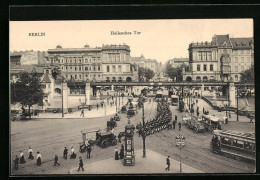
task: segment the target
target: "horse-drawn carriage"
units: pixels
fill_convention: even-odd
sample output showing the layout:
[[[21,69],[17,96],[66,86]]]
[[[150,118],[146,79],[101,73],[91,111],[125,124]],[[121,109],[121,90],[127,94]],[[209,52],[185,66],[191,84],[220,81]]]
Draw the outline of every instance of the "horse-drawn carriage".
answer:
[[[115,122],[116,121],[120,121],[121,119],[119,115],[118,117],[117,113],[114,117]]]
[[[224,121],[223,119],[216,117],[212,115],[203,115],[202,117],[202,121],[205,128],[205,129],[211,133],[214,131],[212,130],[217,130],[217,129],[221,130],[221,125]]]
[[[130,108],[132,109],[129,108],[127,112],[127,116],[130,117],[132,117],[137,114],[137,109],[135,108]]]
[[[117,144],[117,140],[115,135],[111,132],[108,132],[104,133],[99,133],[98,138],[97,136],[96,144],[101,147],[104,148],[108,147],[109,146],[113,146]]]

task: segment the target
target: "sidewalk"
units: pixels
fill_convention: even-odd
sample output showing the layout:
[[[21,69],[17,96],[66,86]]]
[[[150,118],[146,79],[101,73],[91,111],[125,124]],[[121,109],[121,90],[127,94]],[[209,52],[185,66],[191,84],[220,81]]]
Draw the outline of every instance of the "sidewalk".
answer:
[[[153,151],[146,149],[146,158],[142,158],[143,151],[141,150],[136,151],[135,158],[135,165],[133,166],[124,166],[123,164],[123,160],[116,160],[113,158],[111,158],[88,164],[84,166],[85,171],[80,170],[78,173],[78,167],[76,167],[70,170],[70,174],[152,174],[150,173],[157,174],[171,174],[180,173],[180,164],[177,160],[170,159],[171,164],[170,171],[166,171],[165,169],[167,165],[166,164],[166,157]],[[184,164],[182,164],[182,173],[203,173],[203,172],[193,168]]]

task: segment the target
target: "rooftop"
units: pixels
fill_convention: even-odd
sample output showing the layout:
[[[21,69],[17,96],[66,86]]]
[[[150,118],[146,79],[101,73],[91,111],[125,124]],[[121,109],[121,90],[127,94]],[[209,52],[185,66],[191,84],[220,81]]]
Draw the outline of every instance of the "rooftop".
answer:
[[[15,65],[11,64],[10,67],[10,73],[18,73],[24,71],[30,73],[33,71],[36,71],[38,73],[42,73],[45,71],[43,70],[44,68],[43,66],[31,65]]]
[[[233,46],[233,49],[251,49],[254,44],[254,39],[252,38],[230,38],[231,42]]]

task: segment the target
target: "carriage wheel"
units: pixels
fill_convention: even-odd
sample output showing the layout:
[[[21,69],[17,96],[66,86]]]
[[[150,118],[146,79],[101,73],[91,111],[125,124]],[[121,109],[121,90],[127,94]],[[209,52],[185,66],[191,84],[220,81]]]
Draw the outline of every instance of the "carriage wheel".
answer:
[[[117,145],[117,140],[115,138],[113,141],[112,139],[112,143],[113,147],[115,145]]]
[[[107,140],[105,140],[101,142],[101,147],[103,148],[107,148],[108,147],[108,143]]]

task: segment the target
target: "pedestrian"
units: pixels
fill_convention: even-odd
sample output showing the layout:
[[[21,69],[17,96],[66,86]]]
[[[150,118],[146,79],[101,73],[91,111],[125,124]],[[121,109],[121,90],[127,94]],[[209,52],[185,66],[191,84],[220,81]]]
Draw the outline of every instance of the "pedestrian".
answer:
[[[177,115],[175,115],[175,121],[177,121]]]
[[[87,159],[90,159],[90,154],[92,150],[90,145],[88,145],[87,148]]]
[[[227,116],[225,114],[223,118],[224,119],[224,123],[227,124]]]
[[[20,164],[22,164],[26,163],[23,152],[24,151],[20,150]]]
[[[54,162],[54,166],[59,165],[61,164],[58,162],[58,156],[59,155],[55,154]]]
[[[42,157],[39,151],[37,153],[37,166],[41,166],[41,161]]]
[[[173,122],[173,129],[175,129],[176,124],[176,120],[174,121]]]
[[[250,115],[250,123],[253,123],[253,117],[254,116]]]
[[[76,158],[76,154],[75,154],[73,146],[71,148],[71,152],[70,159],[75,159]]]
[[[205,112],[205,110],[203,106],[203,115]]]
[[[120,155],[119,153],[120,159],[122,159],[124,158],[124,148],[123,144],[121,144]]]
[[[84,108],[82,108],[80,116],[84,117]]]
[[[81,167],[82,171],[84,171],[83,162],[81,157],[79,157],[79,166],[78,171],[79,171]]]
[[[112,128],[111,133],[114,134],[114,128]]]
[[[115,160],[119,160],[119,155],[117,147],[115,149]]]
[[[196,104],[198,104],[198,99],[196,99]]]
[[[200,114],[198,110],[197,112],[197,117],[199,117],[199,113]]]
[[[68,149],[65,147],[63,154],[64,159],[67,159]]]
[[[166,160],[166,163],[167,167],[168,168],[164,169],[169,171],[170,169],[170,158],[169,160],[170,156],[168,156]]]
[[[229,118],[231,118],[231,112],[227,113],[229,114]]]
[[[33,151],[31,147],[30,146],[28,152],[29,156],[28,159],[32,159],[33,161],[34,157],[33,154],[32,156]]]
[[[18,166],[19,160],[18,156],[16,154],[14,161],[14,167],[17,171],[18,170]]]
[[[181,122],[178,123],[179,127],[179,132],[181,129]]]
[[[97,111],[99,107],[99,106],[97,103]]]

